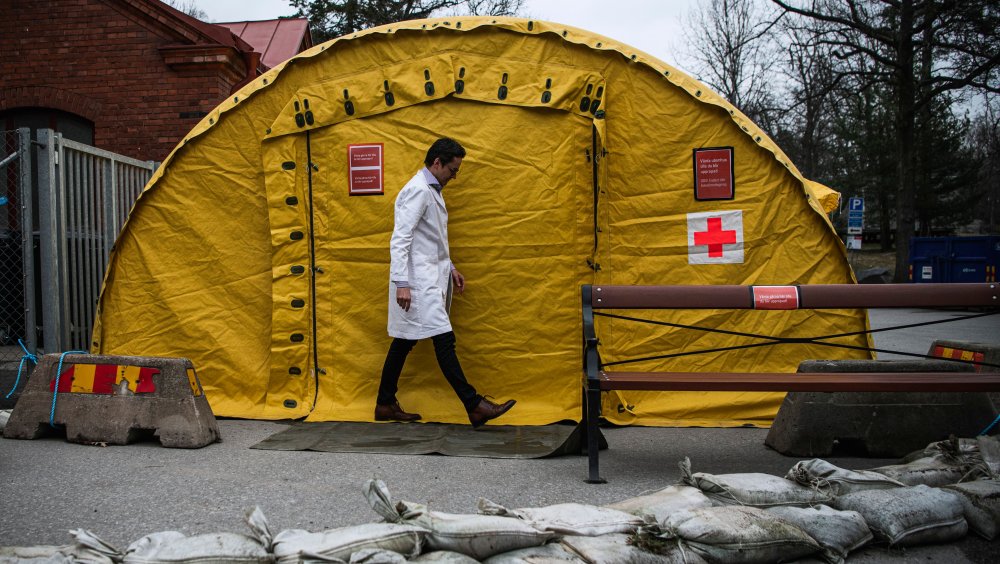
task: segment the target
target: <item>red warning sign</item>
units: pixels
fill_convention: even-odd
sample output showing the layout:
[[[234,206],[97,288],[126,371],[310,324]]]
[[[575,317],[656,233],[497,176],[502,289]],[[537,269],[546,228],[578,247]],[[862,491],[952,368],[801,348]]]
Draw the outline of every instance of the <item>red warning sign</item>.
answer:
[[[349,195],[371,195],[384,193],[384,184],[383,180],[384,166],[383,152],[384,148],[382,143],[369,143],[365,144],[348,144]]]
[[[728,147],[694,149],[694,194],[696,200],[730,200],[734,198],[735,189],[733,147]]]
[[[798,288],[794,286],[752,286],[754,309],[765,310],[790,310],[799,308],[799,295]]]

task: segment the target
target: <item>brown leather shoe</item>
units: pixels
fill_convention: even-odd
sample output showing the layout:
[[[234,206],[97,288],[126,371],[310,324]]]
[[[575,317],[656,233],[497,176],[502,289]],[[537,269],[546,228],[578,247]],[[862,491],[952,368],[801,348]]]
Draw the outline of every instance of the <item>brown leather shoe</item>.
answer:
[[[397,401],[393,404],[387,405],[377,404],[375,410],[374,415],[375,421],[400,421],[405,422],[420,420],[422,415],[414,413],[408,413],[403,410]]]
[[[477,428],[483,425],[488,421],[499,417],[511,409],[515,404],[517,400],[509,400],[501,404],[497,404],[483,397],[479,403],[472,411],[468,412],[468,415],[473,427]]]

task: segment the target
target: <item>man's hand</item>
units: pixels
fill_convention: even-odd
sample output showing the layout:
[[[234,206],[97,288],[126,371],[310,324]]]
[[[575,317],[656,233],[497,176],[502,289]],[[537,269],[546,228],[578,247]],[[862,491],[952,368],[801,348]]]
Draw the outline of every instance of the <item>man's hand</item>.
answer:
[[[453,268],[451,272],[452,280],[455,287],[460,295],[464,293],[465,279],[463,275],[456,269]]]
[[[411,304],[411,293],[410,288],[406,287],[401,288],[397,288],[396,295],[396,299],[397,303],[403,310],[408,312]]]

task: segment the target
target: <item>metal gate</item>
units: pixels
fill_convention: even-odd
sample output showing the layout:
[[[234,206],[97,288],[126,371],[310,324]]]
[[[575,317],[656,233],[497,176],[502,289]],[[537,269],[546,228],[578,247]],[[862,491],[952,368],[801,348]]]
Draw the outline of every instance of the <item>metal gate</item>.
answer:
[[[53,352],[88,349],[96,304],[111,248],[133,204],[158,164],[133,159],[66,139],[50,129],[36,130],[37,140],[32,141],[30,129],[3,132],[0,173],[3,179],[0,229],[0,372],[16,369],[23,352],[18,340],[31,352]]]

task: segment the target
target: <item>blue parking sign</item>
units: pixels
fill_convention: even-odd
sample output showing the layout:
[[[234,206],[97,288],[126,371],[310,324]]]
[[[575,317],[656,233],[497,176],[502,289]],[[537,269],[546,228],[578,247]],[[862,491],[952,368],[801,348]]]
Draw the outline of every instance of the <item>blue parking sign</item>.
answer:
[[[850,197],[848,203],[848,210],[851,212],[864,211],[864,202],[863,198],[859,197]]]

